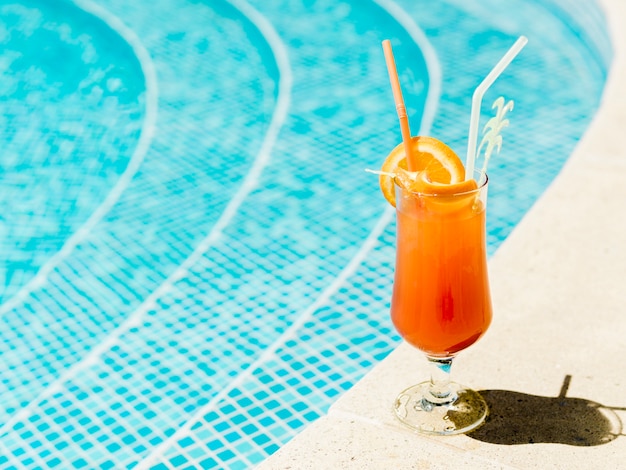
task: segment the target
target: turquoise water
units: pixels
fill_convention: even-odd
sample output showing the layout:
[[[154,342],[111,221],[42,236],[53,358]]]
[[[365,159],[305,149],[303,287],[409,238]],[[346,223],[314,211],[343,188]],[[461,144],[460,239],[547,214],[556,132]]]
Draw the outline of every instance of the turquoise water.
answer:
[[[3,262],[0,274],[1,356],[0,463],[3,468],[247,468],[263,460],[328,409],[329,405],[400,342],[387,317],[394,250],[394,219],[367,168],[376,168],[400,137],[380,42],[392,38],[413,131],[437,136],[464,155],[472,91],[521,33],[531,41],[485,97],[484,122],[491,114],[489,104],[500,94],[515,101],[502,151],[490,164],[489,252],[493,253],[558,172],[596,111],[612,53],[597,6],[571,6],[565,2],[429,1],[157,1],[80,1],[0,1],[0,118],[5,136],[0,170]]]

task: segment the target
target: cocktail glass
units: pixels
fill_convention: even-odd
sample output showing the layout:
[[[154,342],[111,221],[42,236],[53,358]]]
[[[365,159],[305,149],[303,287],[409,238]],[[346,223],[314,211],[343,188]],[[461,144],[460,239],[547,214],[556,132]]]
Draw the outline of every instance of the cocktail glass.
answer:
[[[430,380],[413,386],[400,393],[395,402],[394,409],[398,418],[409,427],[424,433],[444,435],[468,432],[481,424],[487,415],[487,406],[481,395],[450,380],[450,371],[454,357],[479,339],[491,324],[492,312],[487,266],[485,229],[488,179],[486,174],[476,173],[477,189],[458,193],[451,193],[443,188],[440,194],[422,194],[406,190],[396,178],[397,248],[391,312],[393,324],[404,340],[424,353],[432,369]]]

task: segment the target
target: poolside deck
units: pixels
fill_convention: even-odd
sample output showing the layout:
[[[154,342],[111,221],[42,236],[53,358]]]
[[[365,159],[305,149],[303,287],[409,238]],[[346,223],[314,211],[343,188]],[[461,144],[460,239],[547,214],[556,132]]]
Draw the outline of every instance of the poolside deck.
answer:
[[[404,344],[349,391],[323,417],[260,466],[262,470],[295,468],[364,469],[396,468],[439,469],[459,468],[578,469],[624,469],[626,452],[626,360],[626,322],[623,281],[626,277],[626,218],[624,214],[626,162],[626,143],[622,137],[626,124],[626,95],[622,89],[626,79],[626,4],[620,0],[600,0],[609,21],[615,54],[601,109],[562,172],[489,262],[495,315],[491,329],[481,341],[458,357],[454,373],[455,379],[483,391],[491,407],[491,417],[483,427],[469,435],[437,438],[418,435],[404,428],[392,415],[391,404],[397,393],[426,374],[423,355]]]

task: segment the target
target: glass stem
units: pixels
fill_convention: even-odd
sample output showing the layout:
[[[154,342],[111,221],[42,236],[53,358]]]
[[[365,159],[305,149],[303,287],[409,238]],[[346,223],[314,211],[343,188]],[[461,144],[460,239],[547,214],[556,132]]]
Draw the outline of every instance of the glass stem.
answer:
[[[444,358],[427,356],[431,374],[429,391],[430,397],[427,398],[434,404],[440,404],[451,403],[457,398],[456,393],[453,387],[451,387],[451,380],[450,375],[452,364],[454,357],[448,357]]]

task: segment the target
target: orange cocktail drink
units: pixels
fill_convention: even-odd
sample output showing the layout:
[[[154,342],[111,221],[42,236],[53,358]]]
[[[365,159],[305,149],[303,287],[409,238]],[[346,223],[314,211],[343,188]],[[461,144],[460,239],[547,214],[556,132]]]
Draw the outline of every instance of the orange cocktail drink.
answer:
[[[455,355],[477,341],[489,327],[492,314],[487,268],[486,239],[487,175],[480,170],[474,179],[464,179],[465,169],[457,155],[444,143],[433,137],[417,136],[391,150],[380,171],[380,187],[386,199],[396,208],[397,232],[396,260],[391,309],[391,318],[396,329],[405,340],[425,354],[431,369],[431,379],[408,388],[399,394],[394,404],[394,411],[402,422],[418,431],[433,434],[455,434],[468,431],[483,423],[487,413],[487,406],[480,394],[450,380],[450,369]],[[411,170],[405,154],[407,148],[411,153]]]
[[[439,357],[451,356],[473,344],[487,330],[492,318],[486,259],[485,226],[487,186],[486,178],[478,188],[468,191],[463,187],[461,193],[428,194],[410,191],[398,183],[396,190],[397,246],[394,284],[391,305],[391,317],[396,329],[406,341],[430,356]]]
[[[388,202],[396,208],[397,222],[396,262],[391,307],[391,318],[396,329],[407,342],[425,353],[431,369],[431,379],[403,390],[396,398],[393,408],[398,419],[411,428],[424,433],[446,435],[471,431],[483,423],[487,415],[487,404],[478,392],[450,380],[450,372],[454,356],[477,341],[491,324],[492,311],[488,281],[485,231],[487,190],[487,164],[493,151],[499,152],[502,142],[500,131],[509,124],[504,115],[513,108],[513,102],[498,98],[492,106],[497,114],[486,123],[482,141],[476,146],[481,101],[486,90],[526,43],[527,39],[522,35],[476,89],[472,99],[472,108],[466,167],[451,148],[435,137],[411,135],[390,41],[382,42],[402,135],[402,143],[392,150],[383,163],[379,180],[381,190]],[[482,169],[475,173],[475,158],[484,148],[484,161]]]

